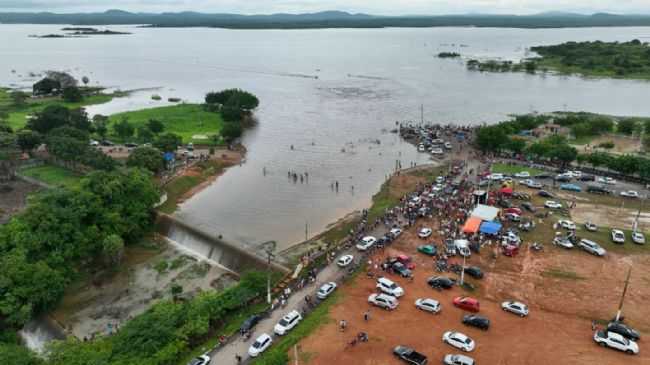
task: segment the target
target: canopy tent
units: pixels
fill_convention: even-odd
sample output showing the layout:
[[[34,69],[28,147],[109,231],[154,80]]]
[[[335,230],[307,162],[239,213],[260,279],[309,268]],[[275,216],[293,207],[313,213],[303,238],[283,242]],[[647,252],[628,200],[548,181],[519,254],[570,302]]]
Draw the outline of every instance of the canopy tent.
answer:
[[[473,234],[479,231],[479,227],[480,227],[482,221],[480,218],[476,217],[470,217],[465,223],[463,227],[463,231],[464,233]]]
[[[501,230],[502,226],[500,223],[494,222],[483,222],[480,226],[480,232],[483,233],[493,235],[497,233]]]
[[[509,187],[505,187],[501,189],[500,190],[499,192],[504,195],[512,195],[513,193],[513,189]]]
[[[471,217],[476,217],[482,220],[487,221],[493,221],[497,216],[499,212],[498,208],[492,206],[484,205],[479,204],[471,213]]]

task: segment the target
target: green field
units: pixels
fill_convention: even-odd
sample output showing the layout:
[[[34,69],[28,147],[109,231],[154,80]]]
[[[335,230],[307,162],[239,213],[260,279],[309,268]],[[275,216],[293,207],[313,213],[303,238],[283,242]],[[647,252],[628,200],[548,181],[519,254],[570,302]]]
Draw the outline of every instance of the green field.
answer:
[[[11,128],[15,130],[23,128],[26,124],[27,116],[31,115],[42,110],[46,107],[52,105],[62,105],[71,108],[78,108],[91,105],[103,104],[109,102],[115,97],[119,97],[124,95],[124,93],[106,94],[99,94],[86,97],[82,102],[71,103],[65,102],[59,97],[52,97],[37,99],[28,99],[25,106],[19,107],[14,106],[10,97],[10,90],[6,89],[0,89],[0,109],[7,110],[9,114],[8,121]]]
[[[43,165],[24,169],[19,172],[23,175],[38,180],[52,186],[56,186],[73,187],[79,184],[81,177],[69,170],[57,166],[49,165]]]
[[[200,104],[181,104],[179,105],[167,106],[121,113],[115,114],[110,116],[110,123],[114,123],[119,121],[126,117],[131,124],[137,128],[144,125],[151,119],[155,119],[159,120],[164,124],[165,128],[164,132],[170,132],[178,135],[183,138],[183,143],[187,143],[192,142],[200,144],[209,144],[213,143],[213,139],[197,139],[192,137],[196,135],[204,135],[209,137],[219,133],[224,123],[220,114],[206,111],[203,108]],[[118,142],[120,138],[115,138]]]
[[[524,171],[528,171],[532,177],[539,174],[545,173],[545,171],[538,169],[519,166],[496,163],[492,165],[491,171],[494,173],[500,173],[508,175],[512,175]]]

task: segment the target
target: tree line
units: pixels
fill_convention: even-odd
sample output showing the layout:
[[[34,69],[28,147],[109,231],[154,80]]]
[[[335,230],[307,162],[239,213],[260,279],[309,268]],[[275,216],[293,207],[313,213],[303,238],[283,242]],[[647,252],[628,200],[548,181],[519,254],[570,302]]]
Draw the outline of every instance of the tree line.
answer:
[[[229,143],[241,136],[244,128],[250,123],[252,116],[252,111],[259,106],[259,99],[251,93],[240,89],[227,89],[217,92],[211,92],[205,95],[205,108],[210,111],[221,113],[223,120],[226,122],[221,132],[222,137]]]

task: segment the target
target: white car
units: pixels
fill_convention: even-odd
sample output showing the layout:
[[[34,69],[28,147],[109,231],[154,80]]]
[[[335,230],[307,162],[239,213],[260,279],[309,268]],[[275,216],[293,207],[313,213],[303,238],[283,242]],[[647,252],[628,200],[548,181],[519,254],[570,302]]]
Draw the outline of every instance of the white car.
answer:
[[[528,316],[529,312],[528,306],[523,303],[515,301],[506,301],[501,304],[502,309],[505,311],[513,313],[518,315],[522,317],[524,317]]]
[[[442,184],[445,180],[446,179],[442,176],[437,176],[435,180],[437,184]]]
[[[625,235],[623,231],[616,229],[612,229],[611,234],[612,241],[615,243],[623,244],[625,241]]]
[[[327,298],[336,288],[337,284],[333,282],[330,282],[323,284],[318,291],[316,295],[319,299],[323,300]]]
[[[554,245],[562,247],[566,249],[572,249],[574,246],[570,240],[565,237],[564,237],[559,236],[554,238],[553,243]]]
[[[584,225],[585,229],[588,231],[593,232],[597,232],[598,230],[598,229],[597,225],[589,221],[587,221]]]
[[[504,179],[504,175],[500,173],[493,173],[488,176],[488,179],[495,181],[499,181]]]
[[[381,293],[382,294],[373,294],[369,296],[368,301],[369,303],[381,308],[388,310],[392,310],[396,309],[399,304],[398,300],[393,296]]]
[[[211,363],[211,359],[208,355],[204,354],[195,358],[188,363],[188,365],[208,365]]]
[[[275,325],[274,330],[276,334],[281,336],[286,334],[290,330],[294,328],[302,319],[302,317],[298,311],[294,310],[287,314]]]
[[[377,281],[376,288],[380,290],[380,291],[384,293],[398,298],[404,295],[404,289],[399,286],[391,280],[386,278],[379,278]]]
[[[444,145],[445,148],[448,149],[452,149],[452,144],[449,142],[445,142]]]
[[[418,235],[419,238],[425,239],[431,236],[433,232],[431,228],[423,228],[419,230]]]
[[[340,267],[346,267],[351,264],[354,258],[352,255],[343,255],[345,256],[341,256],[337,261],[337,265]]]
[[[400,236],[402,232],[403,231],[399,228],[392,228],[389,233],[393,238],[394,239]]]
[[[443,149],[439,148],[434,148],[431,150],[431,154],[434,155],[440,155],[444,154],[444,153]]]
[[[529,172],[527,171],[522,171],[520,172],[515,174],[514,176],[518,178],[529,178],[531,176]]]
[[[562,204],[558,202],[548,200],[550,201],[546,201],[544,205],[548,208],[551,209],[560,209],[562,208]]]
[[[425,152],[426,150],[425,146],[422,144],[421,143],[418,147],[418,151],[421,152]]]
[[[637,343],[633,341],[627,339],[619,334],[612,332],[596,331],[593,338],[596,343],[604,347],[608,347],[631,354],[638,354],[639,350]]]
[[[645,237],[642,233],[638,232],[633,232],[632,235],[632,239],[634,243],[641,244],[645,244]]]
[[[441,311],[441,306],[439,302],[433,299],[429,298],[420,298],[415,301],[415,307],[426,312],[437,314]]]
[[[573,171],[567,171],[567,174],[569,174],[573,177],[575,178],[579,178],[582,177],[582,171],[575,170]]]
[[[599,245],[597,243],[587,239],[581,239],[578,245],[581,248],[585,251],[594,255],[603,257],[606,253],[606,250]]]
[[[444,187],[443,186],[442,184],[437,184],[432,188],[433,192],[438,192],[442,191]]]
[[[627,191],[624,191],[620,192],[620,196],[630,198],[639,198],[639,193],[636,191],[631,190]]]
[[[596,181],[599,183],[601,183],[610,185],[614,185],[618,182],[614,179],[609,177],[598,177]]]
[[[576,226],[574,222],[569,220],[559,220],[558,223],[563,228],[569,230],[576,230]]]
[[[360,242],[356,245],[356,248],[360,251],[365,251],[372,247],[377,241],[376,237],[371,236],[367,236],[362,238]]]
[[[443,365],[475,365],[476,363],[473,358],[460,354],[448,354],[444,357],[443,361]]]
[[[470,352],[474,350],[475,346],[475,342],[467,336],[459,332],[448,331],[443,334],[442,341],[452,346],[462,350],[466,352]]]
[[[253,344],[249,347],[248,354],[252,357],[257,357],[263,352],[271,346],[272,340],[268,334],[264,333],[259,336]]]

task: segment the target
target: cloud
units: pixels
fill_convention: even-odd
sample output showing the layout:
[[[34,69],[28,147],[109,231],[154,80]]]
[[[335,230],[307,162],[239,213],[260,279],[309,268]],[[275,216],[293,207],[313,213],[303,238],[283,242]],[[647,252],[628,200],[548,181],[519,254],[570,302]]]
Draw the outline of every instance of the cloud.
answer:
[[[442,14],[475,12],[490,13],[525,14],[548,11],[600,12],[602,11],[620,13],[650,13],[650,1],[646,0],[479,0],[310,0],[0,0],[0,11],[56,11],[61,12],[84,11],[103,11],[109,9],[117,9],[152,12],[189,10],[216,13],[230,12],[252,14],[283,12],[295,13],[328,10],[338,10],[388,15],[419,14]]]

